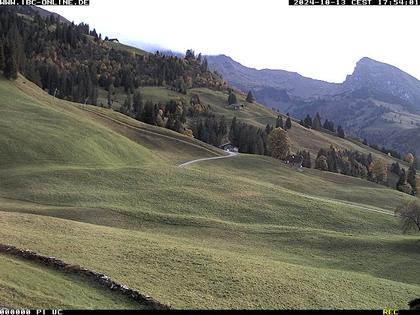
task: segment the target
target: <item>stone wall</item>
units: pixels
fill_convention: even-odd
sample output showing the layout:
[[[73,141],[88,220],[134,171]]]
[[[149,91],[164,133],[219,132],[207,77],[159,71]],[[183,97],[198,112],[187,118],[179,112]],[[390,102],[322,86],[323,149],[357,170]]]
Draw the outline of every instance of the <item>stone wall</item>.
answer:
[[[27,259],[68,273],[77,274],[90,279],[104,286],[113,291],[118,292],[136,301],[153,309],[162,310],[170,309],[170,306],[163,304],[149,296],[141,293],[122,284],[116,282],[106,275],[77,265],[68,264],[54,257],[43,256],[29,250],[23,250],[10,245],[6,245],[0,244],[0,253],[3,253]]]

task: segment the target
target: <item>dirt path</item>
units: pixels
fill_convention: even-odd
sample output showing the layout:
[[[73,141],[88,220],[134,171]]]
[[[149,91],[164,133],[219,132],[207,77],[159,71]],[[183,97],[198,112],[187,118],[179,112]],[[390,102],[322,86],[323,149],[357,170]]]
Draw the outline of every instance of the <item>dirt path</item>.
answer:
[[[186,162],[179,165],[177,166],[180,167],[184,167],[188,165],[204,161],[213,160],[219,159],[230,158],[234,157],[238,155],[238,153],[234,152],[227,151],[228,155],[224,156],[213,157],[207,158],[198,159]]]

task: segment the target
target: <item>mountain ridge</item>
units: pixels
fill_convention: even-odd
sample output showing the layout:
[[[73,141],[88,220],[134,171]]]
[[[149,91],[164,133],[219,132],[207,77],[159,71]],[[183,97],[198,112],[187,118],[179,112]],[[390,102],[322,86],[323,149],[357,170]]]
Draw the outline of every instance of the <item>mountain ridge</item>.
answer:
[[[403,152],[412,151],[420,155],[420,139],[412,137],[413,129],[420,127],[420,81],[413,76],[392,65],[378,61],[368,57],[363,57],[357,62],[353,71],[342,83],[331,83],[304,77],[299,74],[282,70],[258,70],[246,67],[226,56],[208,56],[209,67],[222,75],[227,82],[245,92],[252,91],[256,99],[267,107],[278,109],[288,113],[302,120],[307,114],[314,115],[318,111],[324,119],[328,119],[340,124],[351,134]],[[273,74],[270,78],[267,74]]]
[[[306,96],[307,97],[328,94],[336,88],[338,84],[309,78],[301,75],[299,73],[290,71],[282,70],[265,69],[257,70],[257,69],[244,66],[230,57],[225,55],[219,55],[215,56],[206,56],[211,70],[215,70],[224,77],[223,78],[233,85],[241,89],[258,89],[264,86],[265,87],[280,88],[285,90],[294,95]],[[246,76],[249,78],[244,78],[246,82],[241,82],[237,79],[238,73],[243,77]],[[308,89],[308,85],[312,85],[319,90],[315,91]],[[304,84],[302,88],[292,83],[296,82],[300,84]],[[219,66],[222,61],[225,67]],[[257,76],[261,74],[261,78]]]

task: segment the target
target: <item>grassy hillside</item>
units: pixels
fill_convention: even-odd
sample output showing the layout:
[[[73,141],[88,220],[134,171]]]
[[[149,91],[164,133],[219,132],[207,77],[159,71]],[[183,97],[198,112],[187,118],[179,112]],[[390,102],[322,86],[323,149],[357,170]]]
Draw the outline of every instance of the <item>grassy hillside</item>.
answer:
[[[12,308],[21,307],[21,308],[74,309],[142,309],[141,305],[117,294],[111,292],[105,288],[80,277],[59,272],[38,264],[0,254],[0,305]]]
[[[130,46],[125,45],[125,44],[108,41],[104,41],[104,44],[109,47],[117,50],[126,51],[133,54],[140,55],[146,55],[149,53],[141,49]]]
[[[97,164],[95,156],[99,156],[105,164],[109,163],[123,165],[137,163],[158,159],[175,162],[187,161],[195,158],[219,155],[224,155],[223,151],[207,144],[164,128],[155,127],[132,119],[117,112],[99,107],[89,106],[65,101],[51,97],[25,78],[19,77],[15,85],[2,79],[0,87],[3,97],[2,111],[9,114],[3,116],[5,133],[1,135],[5,144],[10,143],[10,138],[17,135],[11,135],[13,129],[9,126],[14,125],[19,133],[35,134],[48,134],[52,143],[47,145],[55,147],[46,149],[52,155],[62,155],[60,162],[67,162],[66,159],[75,159],[69,163],[89,164],[92,160],[95,165]],[[33,137],[29,139],[23,135],[19,134],[25,143],[19,143],[20,150],[29,151],[28,147],[39,147],[38,139]],[[86,151],[69,154],[68,149],[59,146],[66,146],[66,141],[76,141],[77,150]],[[14,148],[12,153],[8,154],[6,158],[14,161],[17,156],[23,163],[25,160],[20,151]],[[90,139],[95,137],[99,140],[100,146],[97,151],[93,151],[98,144]],[[35,114],[39,121],[36,125],[32,124]],[[140,143],[142,148],[133,146],[133,142]],[[82,134],[81,138],[75,137],[74,133]],[[36,159],[42,160],[44,158],[38,155]],[[65,128],[79,126],[70,130]],[[42,130],[30,130],[37,127]],[[14,92],[6,93],[7,89]],[[91,154],[91,157],[83,156]],[[111,128],[114,132],[109,132]],[[108,134],[103,134],[104,130]],[[30,154],[26,152],[22,154]]]
[[[246,96],[242,94],[238,94],[238,101],[246,106],[243,109],[235,111],[227,106],[227,100],[228,96],[225,92],[217,91],[206,88],[199,88],[189,89],[187,96],[163,87],[144,87],[140,89],[145,100],[150,100],[156,103],[160,102],[165,103],[172,99],[186,98],[188,101],[192,94],[197,94],[203,103],[211,106],[211,110],[218,115],[224,115],[227,119],[229,123],[234,116],[240,120],[264,129],[267,124],[275,125],[275,121],[278,114],[270,109],[258,103],[249,103],[245,101]],[[403,161],[392,158],[385,154],[362,144],[351,139],[343,139],[325,132],[320,132],[312,129],[308,129],[293,121],[292,123],[293,127],[288,131],[292,146],[292,151],[296,151],[304,149],[310,151],[313,158],[317,154],[320,148],[329,148],[331,144],[339,148],[362,152],[366,154],[372,153],[374,157],[381,158],[387,161],[388,165],[398,160],[399,164],[406,165]],[[122,89],[117,89],[115,97],[114,109],[118,109],[123,102],[126,96]],[[106,94],[104,91],[99,99],[98,103],[106,104]]]
[[[168,130],[142,124],[112,111],[55,100],[22,78],[16,83],[0,81],[1,138],[0,195],[0,237],[2,242],[29,249],[108,274],[113,278],[176,308],[361,308],[406,307],[407,301],[420,295],[419,237],[415,235],[401,235],[398,220],[392,214],[394,207],[411,196],[359,179],[307,169],[302,173],[268,157],[246,155],[194,164],[185,168],[176,167],[179,161],[221,154],[218,150]],[[22,298],[22,305],[32,304],[30,299]],[[5,291],[0,288],[0,296],[6,296]]]

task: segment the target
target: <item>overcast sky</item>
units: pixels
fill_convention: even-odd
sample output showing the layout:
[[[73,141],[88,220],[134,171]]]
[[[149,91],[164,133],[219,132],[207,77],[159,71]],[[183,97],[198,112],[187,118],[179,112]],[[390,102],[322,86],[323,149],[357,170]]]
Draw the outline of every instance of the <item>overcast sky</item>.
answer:
[[[356,62],[365,56],[394,65],[420,79],[420,39],[417,34],[420,27],[420,7],[348,7],[289,7],[286,0],[132,0],[90,0],[90,6],[81,7],[44,6],[45,9],[59,13],[71,21],[88,23],[104,36],[117,37],[122,42],[140,42],[154,44],[176,51],[185,52],[189,47],[204,54],[226,54],[246,66],[260,69],[265,68],[295,71],[305,76],[332,82],[342,82],[353,70]]]

